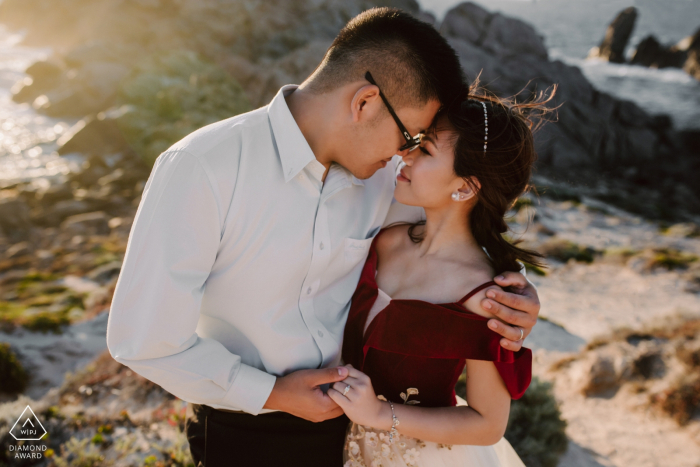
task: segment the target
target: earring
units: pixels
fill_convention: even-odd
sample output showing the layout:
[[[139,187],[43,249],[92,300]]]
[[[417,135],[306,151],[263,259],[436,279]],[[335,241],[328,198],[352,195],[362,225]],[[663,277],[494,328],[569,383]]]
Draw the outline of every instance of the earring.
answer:
[[[454,191],[451,196],[454,201],[459,201],[463,199],[464,197],[465,196],[461,193],[457,191]]]

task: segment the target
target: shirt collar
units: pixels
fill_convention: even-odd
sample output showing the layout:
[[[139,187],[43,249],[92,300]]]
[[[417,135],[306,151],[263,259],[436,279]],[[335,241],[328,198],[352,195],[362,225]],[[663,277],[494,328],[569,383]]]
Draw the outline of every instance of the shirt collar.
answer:
[[[303,169],[310,164],[314,165],[312,172],[318,172],[322,175],[325,169],[317,160],[286,104],[285,97],[298,88],[298,85],[285,85],[278,92],[268,107],[268,113],[277,148],[280,158],[284,176],[286,182],[292,179]]]

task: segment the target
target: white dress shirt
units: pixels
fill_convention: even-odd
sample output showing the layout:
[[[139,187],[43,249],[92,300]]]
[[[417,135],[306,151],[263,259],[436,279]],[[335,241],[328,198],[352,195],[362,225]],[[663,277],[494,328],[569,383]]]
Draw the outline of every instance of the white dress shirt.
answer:
[[[112,303],[107,334],[108,348],[115,359],[183,400],[218,408],[240,410],[254,414],[269,411],[263,408],[277,377],[298,370],[334,366],[340,362],[343,333],[350,301],[373,238],[385,221],[392,201],[398,157],[368,180],[361,181],[339,165],[333,163],[323,183],[324,167],[318,162],[287,107],[284,97],[297,87],[284,86],[268,106],[206,126],[184,138],[158,157],[148,180],[130,234],[125,258]]]

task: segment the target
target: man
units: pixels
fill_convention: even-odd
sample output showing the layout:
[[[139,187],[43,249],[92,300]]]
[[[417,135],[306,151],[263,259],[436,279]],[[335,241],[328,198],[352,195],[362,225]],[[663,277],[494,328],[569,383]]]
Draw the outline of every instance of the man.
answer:
[[[159,157],[149,178],[133,225],[110,316],[107,339],[112,357],[194,406],[187,430],[195,464],[211,467],[222,465],[340,465],[347,418],[321,388],[346,377],[347,369],[339,367],[344,325],[352,295],[373,237],[388,219],[399,157],[415,147],[415,136],[429,128],[441,104],[464,95],[464,80],[456,54],[434,28],[398,10],[382,8],[361,13],[343,29],[314,73],[300,86],[284,86],[268,106],[202,128],[177,143]],[[501,293],[482,305],[517,328],[493,319],[494,330],[503,335],[502,346],[517,351],[535,322],[539,307],[534,289],[517,273],[497,280],[500,285],[518,288],[519,294]],[[411,218],[393,209],[390,221]]]

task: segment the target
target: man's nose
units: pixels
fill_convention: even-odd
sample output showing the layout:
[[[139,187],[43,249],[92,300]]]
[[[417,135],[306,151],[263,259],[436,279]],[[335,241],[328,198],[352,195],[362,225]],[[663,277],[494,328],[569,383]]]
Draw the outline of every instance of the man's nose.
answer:
[[[409,153],[410,155],[409,149],[404,149],[403,151],[399,151],[398,150],[397,155],[399,155],[403,158],[405,158]]]

